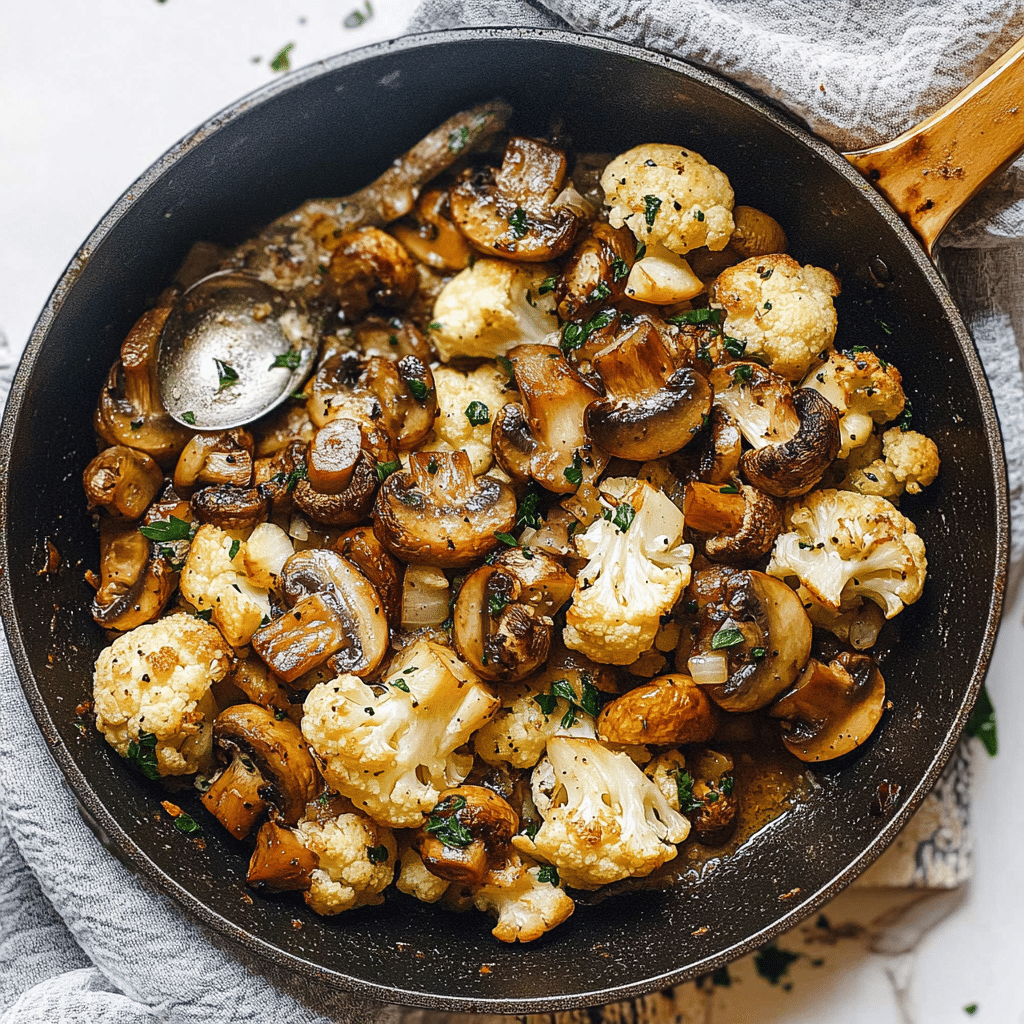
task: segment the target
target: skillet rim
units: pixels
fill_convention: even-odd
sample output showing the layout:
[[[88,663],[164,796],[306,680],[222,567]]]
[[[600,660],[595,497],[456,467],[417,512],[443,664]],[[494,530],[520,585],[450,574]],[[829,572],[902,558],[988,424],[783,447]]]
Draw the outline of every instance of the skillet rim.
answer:
[[[596,50],[663,67],[736,100],[802,144],[845,178],[875,208],[913,262],[940,305],[960,347],[980,407],[992,479],[997,536],[992,596],[973,674],[957,715],[923,777],[870,843],[844,871],[771,924],[717,955],[699,960],[700,969],[682,968],[645,980],[567,996],[512,999],[469,997],[400,989],[348,976],[283,950],[225,918],[189,892],[148,857],[102,803],[60,737],[30,666],[12,594],[6,527],[10,505],[6,471],[0,497],[0,611],[15,667],[33,714],[90,827],[119,860],[154,883],[193,916],[273,964],[299,970],[308,977],[389,1002],[453,1012],[534,1013],[604,1004],[643,995],[720,967],[776,938],[846,887],[889,845],[934,785],[957,744],[989,667],[1002,608],[1009,553],[1009,511],[1005,457],[994,402],[974,343],[936,268],[899,215],[839,153],[779,109],[699,65],[601,36],[544,28],[486,27],[417,33],[359,48],[315,62],[252,91],[215,114],[167,150],[125,190],[80,247],[57,282],[31,334],[10,390],[0,430],[0,468],[9,465],[14,434],[29,392],[30,380],[51,326],[92,253],[142,193],[207,138],[255,106],[318,77],[383,54],[477,40],[542,40],[559,45]]]

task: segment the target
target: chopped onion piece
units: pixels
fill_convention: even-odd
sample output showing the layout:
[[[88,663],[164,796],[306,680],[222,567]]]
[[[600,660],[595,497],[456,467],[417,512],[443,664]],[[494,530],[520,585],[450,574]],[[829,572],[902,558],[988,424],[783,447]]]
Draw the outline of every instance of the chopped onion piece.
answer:
[[[308,540],[310,533],[309,523],[301,514],[296,514],[291,517],[288,533],[291,537],[297,540],[302,541]]]
[[[726,654],[722,652],[715,652],[705,655],[695,655],[690,657],[687,663],[690,676],[698,685],[720,685],[725,683],[729,677],[727,658]]]
[[[286,561],[295,552],[292,543],[285,531],[272,523],[261,523],[255,527],[248,540],[242,547],[241,555],[246,574],[254,585],[267,589],[273,587]]]
[[[410,566],[406,569],[403,588],[402,611],[402,628],[411,629],[440,625],[447,619],[449,610],[449,585],[446,576],[436,568],[431,566]]]
[[[885,619],[882,610],[872,602],[866,601],[862,608],[850,623],[849,632],[849,643],[857,650],[867,650],[874,645]]]

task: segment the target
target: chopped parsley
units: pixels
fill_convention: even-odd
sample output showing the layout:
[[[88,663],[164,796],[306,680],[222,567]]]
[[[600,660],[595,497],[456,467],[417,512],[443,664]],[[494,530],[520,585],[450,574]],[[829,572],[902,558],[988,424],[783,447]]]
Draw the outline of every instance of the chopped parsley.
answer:
[[[740,358],[744,355],[748,342],[728,335],[724,335],[724,347],[727,353],[735,358]]]
[[[610,288],[604,282],[600,282],[593,290],[588,297],[588,302],[599,302],[609,297],[611,293]]]
[[[721,324],[724,315],[722,310],[704,307],[688,311],[669,318],[667,322],[674,325],[696,325],[711,324],[717,326]]]
[[[686,814],[702,809],[703,802],[693,797],[693,792],[694,779],[683,769],[679,769],[673,773],[675,779],[680,812]]]
[[[537,694],[532,698],[547,718],[555,712],[559,698],[567,702],[568,707],[560,722],[561,728],[567,729],[572,727],[581,713],[596,717],[600,711],[601,699],[600,691],[595,687],[589,674],[585,673],[580,676],[580,693],[579,697],[567,679],[561,679],[553,682],[548,693]]]
[[[510,600],[506,597],[498,594],[493,594],[488,597],[488,611],[490,616],[495,617],[499,616],[508,604]]]
[[[764,269],[758,268],[759,277],[763,280],[767,280],[772,276],[774,268],[768,267],[770,268]]]
[[[635,517],[635,510],[632,505],[627,502],[621,502],[616,508],[613,516],[611,510],[606,510],[602,513],[603,518],[611,522],[621,534],[627,532]]]
[[[424,401],[428,396],[430,390],[424,381],[417,379],[412,379],[406,382],[408,387],[415,398],[420,401]]]
[[[496,362],[507,375],[509,383],[513,383],[515,379],[513,366],[510,359],[505,356],[501,355],[496,357]]]
[[[157,739],[155,734],[140,731],[137,739],[130,742],[127,750],[126,759],[137,767],[146,777],[154,780],[160,777],[157,766],[156,749]]]
[[[903,410],[895,422],[899,427],[902,432],[907,432],[910,428],[913,412],[912,403],[906,399]]]
[[[763,305],[763,310],[769,311],[773,308],[772,304],[770,300],[766,300]]]
[[[719,488],[719,493],[724,494],[739,494],[738,487],[734,484],[728,484]]]
[[[527,223],[526,211],[521,207],[517,206],[507,219],[513,236],[517,239],[522,239],[528,234],[529,230]]]
[[[519,502],[517,510],[516,525],[538,529],[542,524],[542,519],[539,511],[540,493],[532,483]]]
[[[219,392],[238,383],[239,379],[238,372],[229,364],[219,359],[213,358],[217,368],[219,385],[217,390]]]
[[[742,633],[739,629],[733,628],[722,628],[715,632],[711,639],[711,650],[718,650],[727,649],[743,642],[744,638]]]
[[[747,364],[742,364],[737,366],[733,369],[731,374],[734,380],[747,382],[752,378],[753,372],[753,367]]]
[[[583,476],[582,463],[578,451],[574,452],[572,465],[568,467],[563,471],[563,475],[567,481],[577,487],[582,483]]]
[[[490,413],[487,405],[478,401],[472,401],[465,411],[465,415],[469,422],[473,426],[478,426],[490,422]]]
[[[390,682],[390,684],[395,688],[407,693],[411,692],[405,680],[403,679],[398,679]]]
[[[431,455],[426,466],[427,472],[432,475],[437,474],[439,467],[439,465],[435,456]]]
[[[539,867],[537,878],[539,882],[548,883],[554,886],[558,885],[560,880],[557,868],[551,865],[543,865]]]
[[[297,369],[301,361],[301,351],[294,349],[289,350],[276,356],[269,368],[283,368],[291,370]]]
[[[963,1009],[965,1014],[972,1016],[977,1012],[978,1008],[978,1003],[972,1003],[967,1005]]]
[[[751,649],[750,653],[752,657],[756,660],[763,659],[766,655],[766,649],[762,647],[756,647]]]
[[[367,847],[367,858],[371,863],[376,864],[385,863],[389,858],[389,853],[387,848],[384,844],[372,847]]]
[[[401,468],[401,464],[399,460],[395,460],[382,463],[377,461],[375,469],[378,481],[382,483],[386,479]]]
[[[584,345],[591,334],[611,324],[617,315],[615,310],[601,310],[592,319],[584,323],[571,322],[564,325],[560,347],[562,352],[566,354],[570,351],[577,349]]]
[[[290,42],[281,49],[272,59],[270,63],[270,69],[275,72],[286,72],[290,70],[290,53],[296,44]]]
[[[726,796],[731,795],[734,789],[734,776],[728,775],[721,779],[720,788],[721,793]]]
[[[195,613],[195,617],[211,623],[213,610],[211,609],[203,609],[205,610],[200,610]]]
[[[703,211],[698,209],[694,212],[693,216],[696,221],[700,222],[704,222],[705,218],[705,215]]]
[[[342,23],[344,28],[349,29],[354,29],[359,27],[373,17],[373,10],[369,0],[365,1],[363,10],[356,9],[350,12],[344,19]]]
[[[192,425],[196,425],[196,418],[194,412],[191,411],[187,411],[182,414],[182,418],[187,424]],[[134,430],[134,423],[133,425],[132,425]]]
[[[448,138],[448,147],[449,151],[456,154],[460,153],[465,149],[469,142],[470,136],[468,127],[464,126],[460,127],[451,131]]]
[[[132,432],[136,431],[142,428],[144,424],[144,420],[140,419],[138,420],[134,420],[130,422],[130,428]]]
[[[440,321],[434,320],[436,321],[431,321],[428,325],[428,330],[432,331],[436,331],[441,330],[443,325]]]
[[[202,827],[188,814],[183,812],[174,818],[174,827],[180,832],[186,835],[194,835],[202,832]]]
[[[233,560],[236,556],[240,548],[240,541],[237,539],[233,539],[229,549],[229,559]]]
[[[444,845],[453,848],[464,849],[473,842],[473,837],[469,830],[454,815],[466,806],[466,799],[460,795],[447,798],[437,805],[424,826],[425,831],[439,839]]]
[[[643,241],[638,241],[635,253],[635,260],[638,261],[644,258],[646,254],[646,245]]]
[[[181,540],[190,540],[193,534],[193,524],[172,515],[168,520],[155,520],[151,524],[139,527],[139,532],[146,538],[159,543],[171,542]]]
[[[286,492],[291,493],[296,488],[298,481],[307,479],[307,467],[304,462],[293,469],[286,479]]]
[[[995,756],[998,748],[995,711],[986,687],[983,683],[977,702],[968,719],[965,729],[966,734],[970,737],[979,739],[990,756]]]
[[[660,207],[663,201],[655,195],[644,195],[644,202],[645,206],[644,213],[644,219],[649,232],[653,229],[654,223]]]
[[[538,295],[544,295],[553,291],[556,286],[557,276],[555,275],[551,275],[543,280],[538,287]]]
[[[610,265],[611,279],[614,284],[627,278],[630,271],[628,264],[620,257],[616,257]]]
[[[493,536],[503,544],[509,547],[518,547],[519,545],[517,539],[510,534],[503,532],[495,532]]]

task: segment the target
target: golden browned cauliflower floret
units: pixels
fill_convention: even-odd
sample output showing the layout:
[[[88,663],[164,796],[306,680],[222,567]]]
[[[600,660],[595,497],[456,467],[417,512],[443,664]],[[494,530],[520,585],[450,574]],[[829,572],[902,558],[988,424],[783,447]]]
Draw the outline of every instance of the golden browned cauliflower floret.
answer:
[[[477,890],[473,897],[474,907],[495,915],[497,922],[491,933],[499,940],[505,942],[531,942],[570,918],[576,905],[559,885],[558,872],[551,867],[517,863]]]
[[[233,647],[245,646],[265,619],[269,620],[271,611],[267,590],[253,586],[244,571],[243,543],[214,525],[206,524],[199,528],[191,544],[186,562],[181,575],[180,589],[183,597],[199,611],[212,611],[212,620]]]
[[[299,822],[296,832],[304,846],[317,855],[320,864],[312,873],[311,887],[304,895],[306,903],[316,912],[323,915],[332,915],[358,907],[383,903],[381,892],[392,882],[397,854],[396,843],[391,831],[359,813],[345,813],[324,821],[307,820]]]
[[[498,259],[478,259],[474,264],[454,277],[439,294],[434,307],[431,339],[442,362],[461,357],[493,358],[522,343],[540,342],[559,327],[553,289],[540,294],[541,284],[556,271],[548,264],[515,263]]]
[[[679,797],[679,783],[680,773],[685,771],[686,764],[684,755],[679,750],[671,750],[661,754],[649,762],[644,768],[644,773],[654,783],[673,809],[679,812],[680,808]]]
[[[788,255],[776,254],[748,259],[726,270],[716,279],[711,291],[711,306],[725,310],[724,331],[746,343],[745,357],[767,362],[771,369],[792,381],[799,380],[828,357],[836,331],[837,320],[833,299],[840,291],[839,283],[829,271],[808,265],[802,267]]]
[[[439,413],[434,421],[433,432],[421,446],[419,450],[464,450],[470,459],[474,476],[484,473],[493,465],[493,455],[491,445],[492,426],[497,412],[509,401],[517,397],[517,392],[506,389],[508,376],[494,364],[484,364],[472,371],[463,371],[447,366],[439,366],[433,373]]]
[[[734,195],[726,175],[691,149],[673,145],[652,143],[638,146],[618,156],[607,165],[601,177],[610,224],[614,227],[628,226],[639,241],[649,245],[660,243],[679,255],[702,246],[718,251],[727,246],[734,227],[732,214]]]
[[[894,427],[888,430],[879,439],[875,434],[867,445],[854,451],[848,461],[846,474],[840,488],[895,499],[905,492],[916,494],[935,480],[940,467],[940,458],[934,441],[919,432]]]
[[[400,870],[396,885],[399,890],[426,903],[435,903],[444,895],[449,886],[449,882],[434,875],[427,870],[418,852],[410,846],[403,851],[400,860]]]
[[[898,370],[869,350],[860,348],[847,353],[833,350],[824,364],[814,368],[801,385],[820,392],[839,411],[841,442],[839,458],[846,458],[852,451],[868,442],[876,424],[884,424],[896,418],[904,410],[905,400],[901,376]]]
[[[183,612],[138,627],[120,637],[101,652],[95,665],[93,699],[97,727],[114,749],[125,757],[133,747],[133,759],[149,774],[174,775],[194,773],[209,760],[212,744],[211,722],[216,710],[210,691],[211,685],[225,677],[232,666],[232,651],[216,627]]]

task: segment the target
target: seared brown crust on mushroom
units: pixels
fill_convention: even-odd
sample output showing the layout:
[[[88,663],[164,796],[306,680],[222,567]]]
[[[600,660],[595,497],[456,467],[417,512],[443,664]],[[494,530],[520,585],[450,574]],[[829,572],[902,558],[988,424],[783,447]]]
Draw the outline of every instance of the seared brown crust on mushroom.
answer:
[[[312,883],[312,873],[319,865],[319,855],[305,847],[294,832],[268,820],[262,825],[257,835],[255,848],[251,858],[247,875],[247,883],[255,889],[275,891],[307,891]]]
[[[341,535],[334,544],[334,549],[359,569],[373,585],[384,603],[389,623],[397,624],[401,621],[403,580],[403,567],[381,543],[371,526],[365,526],[352,529]]]
[[[111,516],[139,519],[163,486],[163,472],[154,460],[144,452],[119,445],[106,449],[91,460],[83,473],[83,484],[90,507],[105,509]]]
[[[605,706],[596,720],[600,740],[618,744],[648,744],[667,746],[705,742],[714,735],[719,713],[717,708],[698,685],[686,674],[665,675],[629,691]]]
[[[501,543],[494,534],[511,531],[516,515],[516,497],[507,485],[489,476],[474,478],[468,456],[462,451],[449,452],[414,453],[409,459],[409,470],[390,475],[380,488],[373,510],[375,532],[382,543],[397,557],[409,563],[453,567],[465,566],[479,560]]]
[[[733,565],[751,565],[769,552],[782,528],[782,513],[780,507],[770,496],[747,485],[721,487],[697,482],[687,484],[684,508],[684,517],[689,528],[708,535],[704,541],[704,551],[711,560]]]
[[[254,443],[252,434],[244,428],[236,428],[228,431],[198,434],[192,437],[182,452],[175,467],[173,482],[176,493],[183,497],[189,497],[200,484],[226,484],[239,488],[248,487],[252,483]]]
[[[423,363],[429,363],[431,356],[430,348],[418,327],[407,315],[396,315],[385,318],[377,315],[368,315],[351,328],[351,336],[364,358],[380,357],[397,360],[413,354]]]
[[[686,770],[692,780],[691,793],[694,804],[700,804],[686,812],[700,842],[710,845],[716,845],[725,841],[734,830],[739,808],[739,795],[735,789],[734,762],[731,756],[706,748],[699,748],[686,754]]]
[[[708,422],[691,443],[673,457],[671,464],[677,476],[684,481],[698,480],[711,484],[728,484],[738,472],[742,450],[742,435],[737,425],[725,408],[718,404],[713,404],[708,417]]]
[[[587,319],[603,305],[619,301],[624,295],[629,270],[633,263],[635,252],[635,240],[628,228],[614,228],[605,221],[596,221],[587,236],[577,244],[555,285],[555,296],[558,302],[558,314],[564,320]]]
[[[361,448],[357,455],[348,480],[339,493],[323,493],[317,490],[308,479],[299,479],[294,486],[294,503],[310,517],[325,524],[349,526],[364,520],[369,515],[378,486],[377,461],[370,452]]]
[[[415,262],[399,240],[376,227],[369,226],[345,233],[326,245],[333,250],[326,277],[327,293],[337,303],[346,320],[355,320],[374,305],[399,306],[408,301],[416,290],[418,279]]]
[[[267,521],[269,512],[269,501],[264,489],[257,487],[235,487],[228,485],[218,485],[204,488],[192,495],[190,505],[196,520],[202,523],[210,523],[226,530],[252,530],[257,524]]]
[[[450,215],[447,188],[435,186],[424,191],[420,197],[413,212],[392,226],[391,231],[417,259],[436,270],[447,272],[458,272],[468,265],[472,251],[464,236],[452,221]]]

